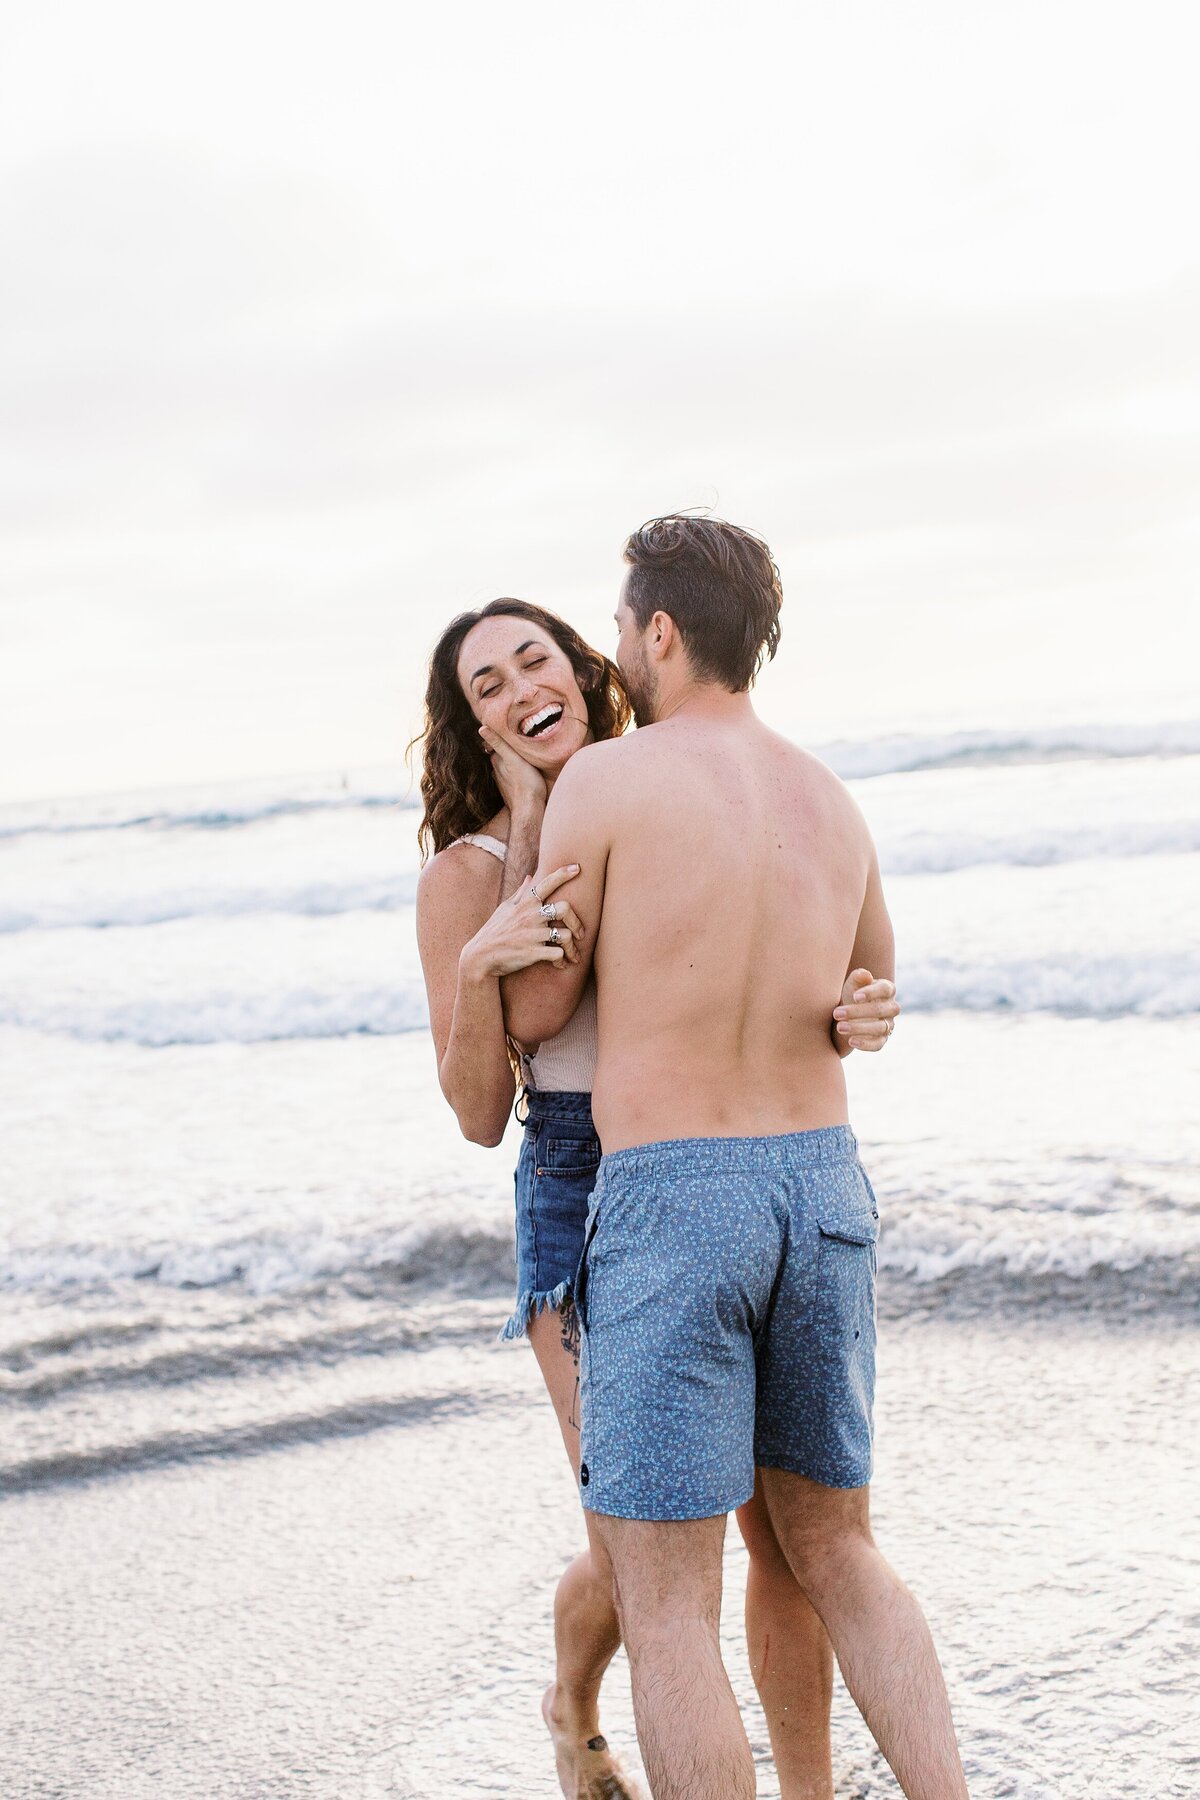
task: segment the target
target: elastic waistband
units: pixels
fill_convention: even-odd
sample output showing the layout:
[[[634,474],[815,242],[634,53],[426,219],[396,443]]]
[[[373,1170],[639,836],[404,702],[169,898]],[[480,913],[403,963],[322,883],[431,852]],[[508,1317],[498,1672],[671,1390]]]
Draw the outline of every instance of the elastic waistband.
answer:
[[[602,1156],[600,1176],[630,1172],[647,1173],[660,1168],[678,1169],[682,1164],[698,1170],[740,1167],[788,1169],[854,1159],[857,1155],[857,1139],[849,1126],[834,1126],[801,1132],[753,1137],[725,1137],[665,1140],[618,1151]]]
[[[526,1089],[524,1096],[527,1119],[532,1121],[549,1120],[570,1120],[592,1126],[591,1094],[586,1092],[550,1091]]]

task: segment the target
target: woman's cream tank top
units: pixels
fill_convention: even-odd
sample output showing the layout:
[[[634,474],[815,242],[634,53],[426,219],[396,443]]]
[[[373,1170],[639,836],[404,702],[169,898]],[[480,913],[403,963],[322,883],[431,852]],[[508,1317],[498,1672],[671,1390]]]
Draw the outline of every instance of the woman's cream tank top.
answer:
[[[527,1086],[537,1091],[590,1093],[593,1087],[597,1058],[597,1026],[595,983],[590,977],[577,1010],[560,1033],[540,1045],[535,1055],[521,1057]],[[495,856],[503,863],[506,859],[506,847],[499,839],[473,832],[455,841],[470,844]]]

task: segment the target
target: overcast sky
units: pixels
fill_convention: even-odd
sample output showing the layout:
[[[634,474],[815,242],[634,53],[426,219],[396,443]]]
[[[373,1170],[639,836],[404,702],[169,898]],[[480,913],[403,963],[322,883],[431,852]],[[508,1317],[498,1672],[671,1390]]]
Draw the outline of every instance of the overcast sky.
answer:
[[[762,691],[769,716],[814,740],[886,727],[1195,714],[1200,488],[1200,119],[1185,6],[905,4],[509,6],[142,4],[43,0],[0,33],[0,796],[15,797],[394,761],[414,724],[424,656],[446,616],[507,591],[559,608],[608,648],[623,535],[653,511],[706,504],[768,536],[785,575],[785,642]]]

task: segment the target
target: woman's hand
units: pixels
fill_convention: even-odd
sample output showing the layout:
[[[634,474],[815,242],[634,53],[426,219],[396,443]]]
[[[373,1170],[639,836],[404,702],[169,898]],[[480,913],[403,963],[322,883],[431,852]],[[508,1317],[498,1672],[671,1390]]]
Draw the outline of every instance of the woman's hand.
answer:
[[[555,889],[578,875],[579,865],[568,865],[539,880],[535,893],[532,876],[527,878],[510,899],[504,900],[474,937],[465,945],[460,958],[462,968],[479,979],[496,978],[516,972],[538,962],[574,962],[579,959],[574,939],[583,934],[583,925],[569,903],[549,899]]]
[[[847,977],[839,1005],[834,1011],[835,1029],[841,1041],[853,1049],[879,1052],[889,1040],[897,1017],[901,1010],[894,983],[885,979],[875,980],[868,969],[856,969]]]
[[[546,783],[541,771],[525,759],[515,747],[485,726],[479,726],[479,733],[501,796],[512,817],[526,817],[530,812],[543,813],[548,797]]]

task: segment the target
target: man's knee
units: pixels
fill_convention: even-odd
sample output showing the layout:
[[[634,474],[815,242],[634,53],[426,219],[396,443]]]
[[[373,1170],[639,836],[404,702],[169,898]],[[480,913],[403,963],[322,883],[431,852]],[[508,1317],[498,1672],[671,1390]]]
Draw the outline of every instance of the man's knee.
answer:
[[[865,1487],[853,1490],[832,1489],[782,1471],[763,1470],[764,1493],[772,1525],[800,1585],[810,1594],[836,1580],[847,1562],[873,1543],[869,1515],[869,1490]]]
[[[623,1637],[630,1649],[693,1623],[716,1630],[720,1613],[724,1520],[677,1522],[628,1521],[593,1514],[601,1543],[607,1552],[612,1571],[614,1594]]]

